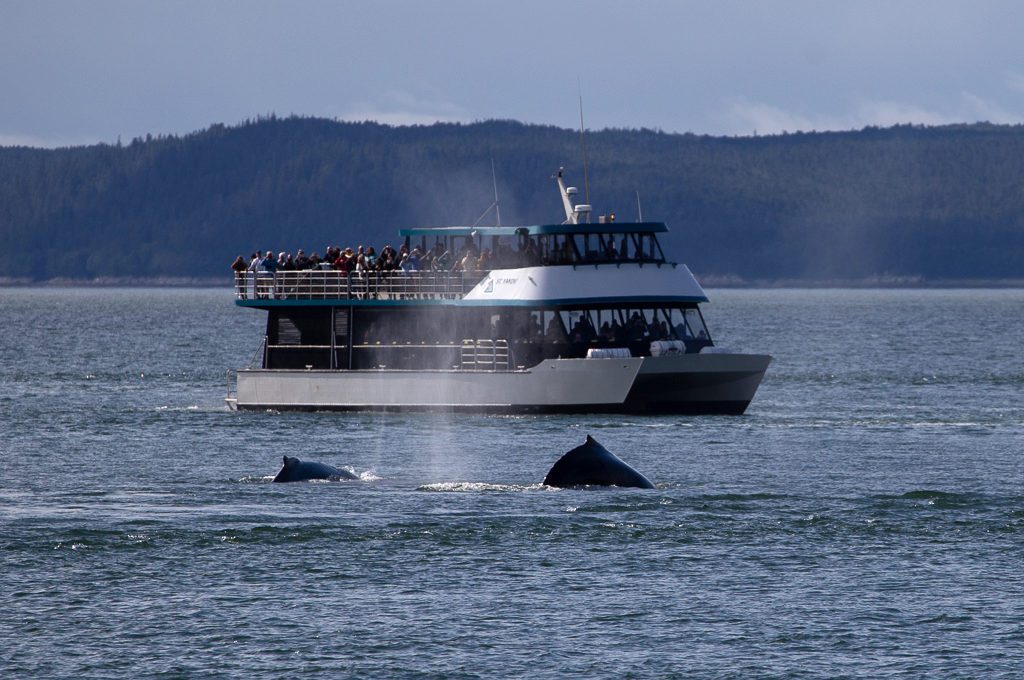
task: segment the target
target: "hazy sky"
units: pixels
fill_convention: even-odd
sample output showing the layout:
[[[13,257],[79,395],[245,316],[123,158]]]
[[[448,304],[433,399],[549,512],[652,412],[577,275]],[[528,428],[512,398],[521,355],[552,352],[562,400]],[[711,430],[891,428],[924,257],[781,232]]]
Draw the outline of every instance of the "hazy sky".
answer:
[[[1024,121],[1024,2],[1015,1],[749,2],[504,0],[320,2],[216,1],[0,0],[0,144],[60,145],[122,140],[149,133],[185,133],[218,122],[231,124],[269,112],[404,124],[500,118],[578,127],[578,91],[582,89],[587,127],[649,127],[672,131],[735,135],[801,130],[847,129],[907,122],[933,124],[985,120],[1008,124]]]

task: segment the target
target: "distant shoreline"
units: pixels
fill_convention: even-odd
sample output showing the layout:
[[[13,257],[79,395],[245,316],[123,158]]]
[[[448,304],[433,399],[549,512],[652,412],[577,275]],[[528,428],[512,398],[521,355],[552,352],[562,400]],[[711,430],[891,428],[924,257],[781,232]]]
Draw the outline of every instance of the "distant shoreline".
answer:
[[[159,288],[183,288],[222,287],[233,288],[233,278],[229,277],[101,277],[84,279],[66,278],[56,278],[44,280],[10,277],[0,277],[0,286],[13,287],[55,288],[68,287],[91,287],[100,288],[104,287],[119,288],[136,287]]]
[[[1000,279],[927,279],[916,277],[871,277],[863,279],[747,279],[736,276],[709,275],[696,277],[703,287],[715,289],[949,289],[956,288],[979,289],[987,288],[1004,289],[1024,288],[1024,278]],[[0,287],[37,288],[87,287],[94,288],[224,288],[230,291],[233,287],[233,278],[229,277],[102,277],[86,279],[58,278],[44,280],[10,277],[0,277]]]
[[[971,279],[926,279],[922,277],[869,277],[862,279],[747,279],[739,277],[710,275],[704,277],[695,275],[701,285],[706,288],[736,288],[797,289],[801,288],[820,289],[936,289],[963,288],[998,288],[1005,289],[1024,288],[1024,278]]]

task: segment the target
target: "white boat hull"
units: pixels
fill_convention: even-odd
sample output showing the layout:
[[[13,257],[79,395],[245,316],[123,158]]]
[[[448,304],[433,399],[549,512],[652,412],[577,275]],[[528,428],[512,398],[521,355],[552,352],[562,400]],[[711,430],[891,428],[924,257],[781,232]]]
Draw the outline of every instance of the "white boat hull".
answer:
[[[549,359],[527,370],[510,371],[296,370],[251,369],[238,371],[235,407],[242,410],[407,410],[476,411],[509,413],[538,412],[726,413],[741,414],[753,397],[769,363],[770,356],[741,354],[689,354],[663,357],[619,358]]]

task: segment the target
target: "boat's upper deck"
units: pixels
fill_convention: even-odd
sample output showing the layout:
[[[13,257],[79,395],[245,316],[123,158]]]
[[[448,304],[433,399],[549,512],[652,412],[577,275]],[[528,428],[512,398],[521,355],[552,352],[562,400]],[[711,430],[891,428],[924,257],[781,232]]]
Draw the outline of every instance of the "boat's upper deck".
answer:
[[[456,260],[467,252],[473,252],[493,261],[501,267],[567,265],[635,262],[662,263],[667,261],[656,236],[669,230],[662,222],[640,222],[622,223],[607,221],[596,223],[572,223],[509,227],[476,226],[423,227],[399,230],[408,249],[419,248],[423,254],[433,253],[439,258],[446,252]]]
[[[542,266],[467,272],[428,270],[368,272],[346,272],[333,269],[242,273],[235,277],[236,304],[249,307],[306,306],[331,305],[408,306],[438,304],[479,306],[557,306],[576,303],[609,304],[652,302],[693,304],[707,301],[706,295],[687,267],[681,264],[636,262],[606,263],[588,265]]]
[[[245,272],[236,277],[236,299],[239,305],[258,307],[303,304],[335,304],[340,300],[366,304],[421,304],[425,303],[506,304],[548,303],[652,300],[693,303],[708,300],[686,266],[667,262],[656,235],[667,232],[664,222],[598,223],[497,227],[431,227],[400,230],[404,243],[398,257],[375,260],[377,266],[346,267],[344,262],[323,263],[314,269]]]

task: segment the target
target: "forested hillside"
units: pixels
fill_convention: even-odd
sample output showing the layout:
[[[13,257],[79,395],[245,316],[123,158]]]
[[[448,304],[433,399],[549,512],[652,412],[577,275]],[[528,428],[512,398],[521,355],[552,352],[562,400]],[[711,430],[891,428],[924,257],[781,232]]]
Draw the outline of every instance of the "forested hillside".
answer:
[[[406,127],[300,118],[270,118],[230,127],[220,125],[189,135],[138,139],[128,144],[55,149],[0,148],[0,242],[7,278],[200,277],[226,274],[233,257],[257,249],[321,251],[326,245],[393,244],[401,227],[473,223],[493,200],[491,160],[496,168],[503,224],[561,222],[561,206],[551,173],[564,165],[570,182],[584,189],[579,131],[501,121]],[[604,130],[587,134],[590,192],[595,214],[616,212],[619,220],[635,220],[639,191],[644,219],[666,221],[671,230],[667,251],[701,276],[817,280],[919,277],[926,280],[1024,278],[1024,126],[971,126],[871,128],[855,132],[798,134],[766,137],[722,138],[641,130]]]

